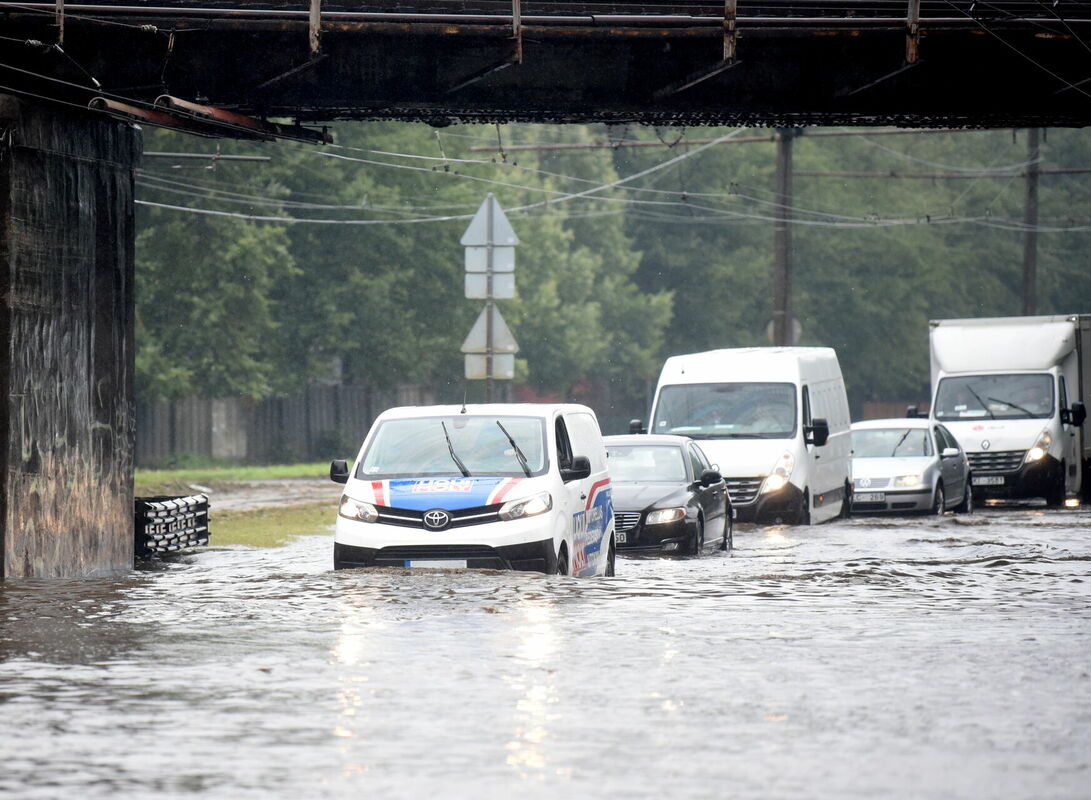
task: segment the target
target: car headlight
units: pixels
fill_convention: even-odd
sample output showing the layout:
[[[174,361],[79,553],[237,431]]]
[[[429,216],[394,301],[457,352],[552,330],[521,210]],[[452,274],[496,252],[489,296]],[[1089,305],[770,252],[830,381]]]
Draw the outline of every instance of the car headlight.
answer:
[[[650,525],[664,524],[676,521],[682,519],[686,516],[686,509],[679,507],[674,508],[660,509],[651,512],[646,516],[645,524]]]
[[[922,482],[921,476],[918,474],[913,474],[911,475],[905,475],[896,477],[894,481],[894,487],[914,487],[919,486]]]
[[[761,494],[779,491],[787,485],[794,469],[795,463],[794,456],[788,451],[784,451],[777,460],[762,485]]]
[[[1034,462],[1040,460],[1047,454],[1052,442],[1052,436],[1048,430],[1043,430],[1033,447],[1028,450],[1025,459],[1027,463]]]
[[[347,495],[342,495],[339,511],[339,515],[348,519],[370,523],[376,522],[379,516],[375,506],[369,503],[353,499]]]
[[[543,492],[526,498],[510,501],[504,504],[498,513],[499,518],[503,520],[510,520],[539,515],[548,511],[552,508],[552,498],[549,492]]]

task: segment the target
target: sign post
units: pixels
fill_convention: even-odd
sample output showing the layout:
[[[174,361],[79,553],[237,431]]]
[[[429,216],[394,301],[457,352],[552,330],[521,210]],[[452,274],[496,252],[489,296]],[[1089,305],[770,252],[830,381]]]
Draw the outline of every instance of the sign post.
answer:
[[[492,402],[493,381],[497,379],[512,379],[514,375],[514,355],[518,350],[518,345],[495,304],[495,299],[508,299],[514,297],[514,248],[519,240],[493,194],[489,193],[462,237],[461,243],[465,248],[465,297],[486,299],[485,307],[460,348],[465,355],[465,377],[470,380],[485,379],[485,402]]]

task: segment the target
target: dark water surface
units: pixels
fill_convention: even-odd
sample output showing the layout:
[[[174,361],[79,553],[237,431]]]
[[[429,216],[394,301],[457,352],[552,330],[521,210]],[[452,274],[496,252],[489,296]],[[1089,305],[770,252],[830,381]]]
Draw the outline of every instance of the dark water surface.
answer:
[[[855,520],[810,528],[756,528],[737,532],[734,558],[718,554],[698,560],[620,560],[615,580],[476,572],[331,572],[331,540],[312,536],[280,550],[211,549],[117,581],[0,583],[0,797],[213,797],[236,798],[576,796],[814,798],[1087,798],[1091,792],[1091,510],[1005,509],[943,519]]]

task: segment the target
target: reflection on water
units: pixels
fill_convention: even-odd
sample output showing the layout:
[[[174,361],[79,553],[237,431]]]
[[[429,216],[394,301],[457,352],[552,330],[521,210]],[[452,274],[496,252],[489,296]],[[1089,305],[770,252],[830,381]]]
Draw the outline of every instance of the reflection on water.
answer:
[[[75,790],[80,796],[357,797],[364,793],[412,797],[554,796],[703,797],[1085,797],[1091,756],[1091,639],[1091,511],[1024,509],[988,509],[971,517],[854,520],[810,528],[743,528],[736,533],[736,552],[693,560],[621,559],[615,580],[482,572],[331,572],[331,542],[308,537],[280,550],[210,549],[119,580],[0,584],[0,796],[50,799]]]

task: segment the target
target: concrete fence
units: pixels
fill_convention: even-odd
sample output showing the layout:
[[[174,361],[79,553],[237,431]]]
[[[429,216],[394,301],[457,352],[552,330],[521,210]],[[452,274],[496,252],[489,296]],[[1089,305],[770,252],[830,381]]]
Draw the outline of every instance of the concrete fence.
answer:
[[[137,404],[136,465],[144,468],[167,466],[187,456],[196,456],[237,463],[281,463],[353,457],[376,414],[391,406],[429,404],[436,401],[430,388],[404,384],[392,390],[377,390],[362,384],[345,384],[333,386],[314,386],[295,396],[254,401],[236,398],[205,399],[191,398]]]

